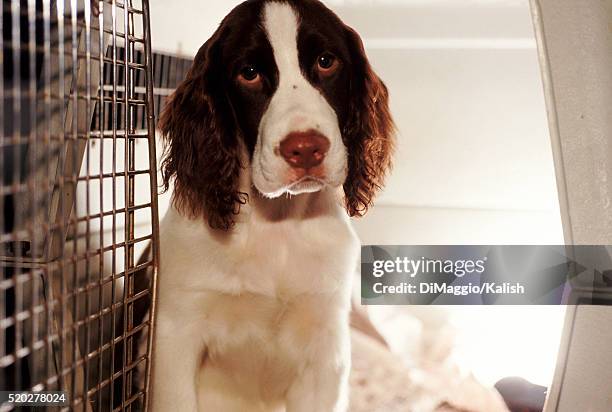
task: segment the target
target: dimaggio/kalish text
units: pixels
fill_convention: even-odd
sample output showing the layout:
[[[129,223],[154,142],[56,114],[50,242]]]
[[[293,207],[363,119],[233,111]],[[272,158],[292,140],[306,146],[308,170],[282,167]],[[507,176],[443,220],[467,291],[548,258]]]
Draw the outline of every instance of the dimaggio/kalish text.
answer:
[[[394,285],[384,285],[381,281],[373,285],[373,293],[382,294],[446,294],[458,296],[490,294],[525,294],[525,286],[518,282],[513,283],[509,282],[498,283],[494,282],[486,282],[478,284],[456,285],[445,283],[408,283],[404,282]]]

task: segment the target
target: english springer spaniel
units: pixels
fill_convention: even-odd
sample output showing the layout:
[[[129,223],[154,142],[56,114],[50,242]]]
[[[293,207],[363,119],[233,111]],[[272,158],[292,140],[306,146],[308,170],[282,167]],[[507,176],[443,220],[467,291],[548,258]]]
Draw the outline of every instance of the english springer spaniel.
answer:
[[[351,285],[360,245],[347,217],[365,214],[389,167],[393,143],[387,89],[370,67],[359,35],[317,0],[248,0],[232,10],[209,40],[199,50],[185,80],[177,88],[160,117],[160,129],[167,141],[162,167],[165,188],[173,183],[173,204],[161,223],[161,259],[153,369],[152,411],[241,411],[339,412],[347,410],[347,381],[350,365],[349,320]]]

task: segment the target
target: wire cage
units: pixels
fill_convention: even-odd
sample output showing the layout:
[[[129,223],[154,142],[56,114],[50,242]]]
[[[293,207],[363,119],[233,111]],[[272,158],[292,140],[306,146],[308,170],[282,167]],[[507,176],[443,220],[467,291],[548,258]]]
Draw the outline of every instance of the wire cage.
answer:
[[[156,273],[158,265],[158,231],[153,82],[148,0],[3,0],[0,10],[0,160],[2,171],[0,198],[0,390],[66,390],[68,401],[60,410],[106,411],[147,409],[151,347]],[[6,403],[0,410],[13,410]]]

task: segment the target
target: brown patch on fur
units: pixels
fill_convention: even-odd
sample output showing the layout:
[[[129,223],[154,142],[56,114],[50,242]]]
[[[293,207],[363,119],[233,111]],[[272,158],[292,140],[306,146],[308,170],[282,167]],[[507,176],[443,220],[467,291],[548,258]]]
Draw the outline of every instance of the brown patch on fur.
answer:
[[[164,155],[162,162],[163,191],[168,190],[170,183],[174,182],[173,204],[183,213],[194,218],[205,216],[211,228],[227,230],[234,225],[234,215],[238,214],[241,206],[247,202],[247,194],[238,190],[238,181],[241,168],[237,132],[233,116],[233,110],[218,81],[219,75],[211,63],[215,58],[215,49],[221,35],[216,34],[202,46],[198,52],[185,80],[181,83],[170,98],[161,115],[158,126],[165,139]]]
[[[353,59],[355,74],[351,80],[351,105],[349,119],[343,133],[348,155],[348,173],[347,178],[343,186],[345,194],[345,206],[349,216],[363,216],[371,205],[375,194],[383,186],[385,177],[391,167],[391,160],[394,148],[393,134],[395,129],[388,105],[388,92],[386,86],[373,71],[367,59],[361,39],[353,29],[346,27],[346,35]]]

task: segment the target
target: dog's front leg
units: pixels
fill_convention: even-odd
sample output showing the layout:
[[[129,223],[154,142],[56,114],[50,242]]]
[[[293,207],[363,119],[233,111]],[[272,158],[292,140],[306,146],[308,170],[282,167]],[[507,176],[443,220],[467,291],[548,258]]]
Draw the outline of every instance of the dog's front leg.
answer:
[[[152,412],[178,411],[185,412],[197,412],[196,377],[204,350],[204,345],[201,336],[201,332],[190,326],[174,322],[170,319],[164,319],[162,315],[158,319],[154,350]]]
[[[348,378],[350,367],[350,341],[348,327],[341,335],[331,339],[321,339],[313,344],[318,345],[310,358],[289,389],[286,401],[286,412],[346,412],[348,407]]]

